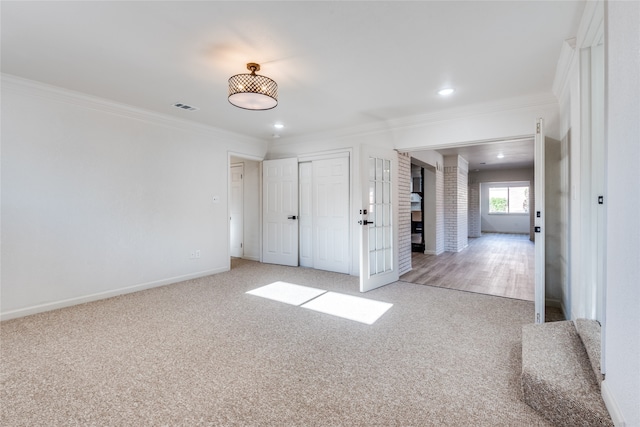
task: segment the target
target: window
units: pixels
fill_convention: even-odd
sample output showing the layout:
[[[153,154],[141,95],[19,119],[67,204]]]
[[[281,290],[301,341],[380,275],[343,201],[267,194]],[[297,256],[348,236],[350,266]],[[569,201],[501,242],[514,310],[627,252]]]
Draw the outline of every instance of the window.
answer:
[[[489,188],[489,213],[496,214],[521,214],[529,212],[529,186],[515,186],[513,187],[493,187]]]

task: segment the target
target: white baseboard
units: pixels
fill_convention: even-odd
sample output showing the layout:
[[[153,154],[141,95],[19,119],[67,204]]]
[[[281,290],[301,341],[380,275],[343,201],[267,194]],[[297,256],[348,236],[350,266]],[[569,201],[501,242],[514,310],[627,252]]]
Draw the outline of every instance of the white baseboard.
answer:
[[[432,250],[426,250],[425,249],[424,254],[434,255],[437,255],[436,251]]]
[[[247,260],[260,262],[260,257],[247,256],[243,256],[242,259]]]
[[[614,398],[609,389],[606,379],[601,383],[601,394],[606,407],[611,417],[615,427],[626,427],[626,423]]]
[[[207,276],[223,272],[228,271],[228,267],[217,268],[217,269],[199,272],[135,285],[83,296],[52,302],[18,309],[0,313],[0,321],[18,318],[39,313],[95,301],[109,298],[129,293],[137,292],[143,290]]]

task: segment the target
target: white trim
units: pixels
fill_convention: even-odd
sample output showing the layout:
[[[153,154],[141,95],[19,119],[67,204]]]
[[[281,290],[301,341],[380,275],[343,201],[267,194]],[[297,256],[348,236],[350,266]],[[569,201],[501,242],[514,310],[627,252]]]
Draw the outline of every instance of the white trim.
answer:
[[[232,157],[240,158],[244,160],[249,160],[258,162],[262,162],[264,159],[264,157],[252,155],[244,153],[231,151],[228,151],[228,156],[229,160]]]
[[[436,144],[427,146],[405,147],[396,150],[401,153],[413,153],[423,151],[436,151],[441,149],[460,148],[497,143],[505,143],[527,141],[533,141],[535,136],[534,134],[528,134],[526,135],[522,135],[505,138],[494,138],[482,140],[469,140],[452,143]],[[440,170],[437,166],[435,170]],[[439,166],[443,168],[443,165]]]
[[[143,290],[167,285],[229,271],[228,267],[222,267],[216,269],[198,272],[159,280],[125,287],[78,297],[47,303],[8,311],[0,314],[0,320],[2,321],[26,316],[85,303],[96,301]]]
[[[606,407],[611,417],[613,422],[616,427],[626,427],[626,423],[620,410],[609,388],[608,383],[605,379],[601,384],[601,394]]]
[[[603,22],[604,24],[604,2],[600,0],[585,2],[585,7],[577,34],[577,47],[582,48],[589,47],[594,45],[601,41],[604,33]]]
[[[317,160],[322,160],[340,158],[344,157],[349,158],[351,155],[352,149],[345,149],[341,150],[332,150],[324,152],[320,152],[309,154],[302,155],[298,157],[298,163],[307,162]]]
[[[0,74],[2,91],[13,91],[23,95],[51,100],[119,116],[152,124],[213,137],[232,139],[236,141],[259,145],[266,151],[267,142],[263,140],[249,137],[221,129],[199,123],[131,106],[102,98],[55,86],[6,74]]]
[[[570,87],[571,75],[571,69],[573,68],[576,57],[575,53],[576,51],[576,38],[565,40],[562,46],[560,57],[557,64],[555,76],[552,86],[552,91],[559,100],[563,100]]]

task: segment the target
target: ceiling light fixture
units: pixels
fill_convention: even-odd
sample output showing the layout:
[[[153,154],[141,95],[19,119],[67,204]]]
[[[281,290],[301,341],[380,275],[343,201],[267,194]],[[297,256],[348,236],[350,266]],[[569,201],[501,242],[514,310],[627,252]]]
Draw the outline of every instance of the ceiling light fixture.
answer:
[[[277,123],[273,125],[274,128],[279,129],[283,129],[284,127],[285,126],[281,123]]]
[[[438,91],[439,96],[440,95],[443,96],[447,96],[453,94],[455,90],[452,88],[444,88]]]
[[[232,76],[229,80],[229,92],[228,99],[231,104],[240,108],[251,110],[268,110],[277,106],[278,102],[278,90],[277,83],[273,80],[267,77],[255,73],[260,70],[260,65],[256,63],[248,63],[247,68],[252,74],[240,74]]]
[[[497,155],[497,158],[501,159],[505,157],[504,154],[501,153]]]

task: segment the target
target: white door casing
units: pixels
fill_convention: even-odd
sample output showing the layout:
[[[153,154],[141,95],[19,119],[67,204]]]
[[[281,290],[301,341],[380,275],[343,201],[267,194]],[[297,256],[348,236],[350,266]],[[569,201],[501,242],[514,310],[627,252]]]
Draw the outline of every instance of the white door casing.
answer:
[[[360,291],[365,292],[380,287],[398,280],[398,250],[397,246],[398,232],[398,193],[397,189],[398,163],[397,152],[393,150],[362,145],[360,151],[360,184],[362,197],[360,210],[361,218],[358,225],[361,229],[360,256]]]
[[[243,246],[243,230],[244,226],[243,197],[243,182],[244,168],[242,164],[235,164],[230,167],[230,255],[233,257],[241,257],[244,255]]]
[[[543,119],[539,118],[536,123],[535,142],[534,178],[535,180],[535,211],[534,216],[535,238],[535,323],[545,323],[545,212],[545,140],[543,123]]]
[[[292,159],[269,160],[263,162],[263,262],[283,265],[298,266],[298,159]]]
[[[299,163],[299,231],[300,235],[299,252],[299,262],[300,266],[313,268],[313,228],[312,179],[313,167],[311,162]]]

